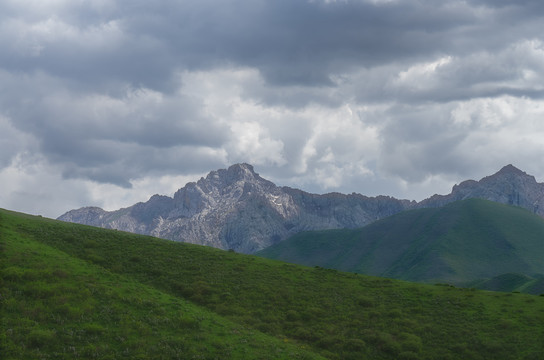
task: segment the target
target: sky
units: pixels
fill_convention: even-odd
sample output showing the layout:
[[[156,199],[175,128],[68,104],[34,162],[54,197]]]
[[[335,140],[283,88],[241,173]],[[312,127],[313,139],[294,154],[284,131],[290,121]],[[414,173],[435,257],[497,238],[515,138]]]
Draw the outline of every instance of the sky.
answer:
[[[467,179],[479,179],[510,163],[544,182],[544,1],[538,0],[176,0],[3,0],[0,4],[0,207],[54,218],[71,209],[93,205],[113,210],[146,200],[154,194],[172,195],[176,190],[210,172],[242,161],[253,165],[256,172],[280,186],[291,186],[315,193],[339,192],[420,200],[432,195],[449,193],[453,185]]]

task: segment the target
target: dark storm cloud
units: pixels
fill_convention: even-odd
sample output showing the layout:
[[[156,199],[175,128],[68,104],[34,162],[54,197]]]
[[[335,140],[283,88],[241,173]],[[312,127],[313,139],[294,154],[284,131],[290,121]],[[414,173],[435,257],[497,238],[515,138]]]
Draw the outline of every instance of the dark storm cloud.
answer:
[[[461,53],[469,49],[491,48],[506,38],[518,37],[523,28],[503,29],[496,21],[518,13],[519,6],[496,9],[482,2],[472,7],[470,2],[403,1],[378,4],[362,1],[314,2],[298,0],[256,1],[239,0],[221,1],[118,1],[107,7],[93,7],[92,2],[66,6],[61,13],[51,18],[46,11],[41,17],[26,19],[22,8],[9,12],[8,22],[14,29],[39,23],[55,35],[40,33],[38,28],[20,43],[9,41],[14,34],[5,33],[4,43],[10,51],[4,52],[0,59],[8,69],[25,71],[40,70],[62,77],[77,78],[87,82],[107,82],[116,80],[163,90],[170,88],[172,73],[180,69],[208,69],[227,63],[258,68],[271,84],[292,85],[333,85],[331,75],[344,73],[359,67],[370,67],[386,63],[414,60],[447,52]],[[39,56],[19,57],[16,46],[27,46],[26,51],[39,51]],[[530,13],[522,17],[525,24],[539,19],[538,14]]]
[[[5,70],[26,72],[39,71],[74,81],[76,86],[94,86],[99,89],[117,86],[118,82],[165,91],[176,89],[172,76],[176,71],[207,69],[225,65],[246,66],[258,69],[270,85],[335,86],[335,75],[350,74],[354,69],[415,62],[443,55],[463,56],[468,53],[501,51],[502,47],[521,38],[541,36],[534,30],[540,28],[542,12],[538,10],[540,2],[467,2],[405,1],[377,3],[362,1],[337,1],[333,2],[293,0],[261,1],[236,0],[222,1],[203,0],[199,1],[135,1],[99,2],[89,2],[65,5],[53,17],[47,10],[27,17],[25,7],[4,5],[5,17],[2,43],[4,48],[0,60]]]
[[[148,90],[128,90],[121,98],[90,93],[73,93],[66,91],[63,81],[45,75],[21,76],[3,73],[0,80],[4,86],[0,98],[0,106],[12,121],[10,127],[35,138],[34,151],[38,151],[53,164],[61,164],[65,169],[62,173],[68,177],[78,177],[129,186],[129,181],[145,174],[163,174],[172,171],[201,171],[205,168],[222,164],[217,158],[218,150],[228,137],[228,129],[213,119],[207,118],[199,113],[201,104],[183,95],[167,96]],[[18,154],[14,147],[11,157]],[[175,153],[176,159],[171,158]]]
[[[447,8],[432,2],[427,3],[415,2],[379,6],[359,1],[325,3],[317,1],[277,1],[227,1],[218,5],[214,2],[204,1],[189,7],[178,7],[169,12],[170,24],[176,24],[173,29],[165,29],[161,23],[154,22],[136,21],[128,26],[136,25],[137,29],[147,28],[147,33],[156,35],[170,42],[180,63],[192,69],[207,66],[215,66],[223,61],[258,68],[270,84],[279,85],[332,85],[331,75],[344,73],[355,67],[369,67],[389,62],[396,62],[408,58],[418,58],[450,48],[453,40],[440,35],[481,20],[462,9]]]
[[[509,131],[519,132],[518,138],[531,138],[523,154],[538,152],[542,147],[531,136],[543,132],[538,123],[544,89],[543,1],[472,0],[462,1],[409,0],[405,1],[248,0],[150,1],[138,0],[40,1],[10,0],[0,3],[0,164],[5,170],[24,156],[67,177],[128,186],[143,176],[197,174],[238,161],[253,161],[286,179],[295,179],[311,188],[334,188],[357,183],[357,177],[370,176],[363,183],[377,185],[382,174],[412,183],[423,182],[430,176],[471,176],[478,165],[467,148],[478,148],[480,158],[493,158],[494,163],[516,157],[518,144],[509,142],[502,160],[495,154]],[[514,124],[515,116],[528,120]]]
[[[54,159],[62,165],[64,178],[79,178],[90,179],[98,182],[115,184],[119,186],[129,188],[133,186],[130,180],[138,179],[147,176],[159,177],[167,174],[187,172],[202,172],[221,167],[224,162],[219,154],[215,153],[209,149],[196,148],[188,146],[183,146],[175,148],[163,149],[144,147],[134,144],[124,144],[117,142],[111,142],[107,143],[102,141],[96,142],[92,141],[86,144],[83,151],[88,151],[92,161],[85,162],[85,167],[78,163],[69,162],[73,159],[65,157],[60,153],[55,153]],[[98,160],[98,156],[103,156],[103,161]]]
[[[495,9],[485,4],[474,6],[466,2],[406,1],[377,4],[362,1],[312,2],[299,0],[257,1],[232,0],[227,2],[203,1],[183,4],[169,3],[165,6],[149,5],[144,17],[125,18],[121,22],[133,36],[161,45],[165,65],[198,69],[218,66],[225,62],[259,69],[269,83],[275,85],[327,86],[335,84],[331,76],[349,73],[354,69],[363,67],[368,68],[384,64],[408,62],[451,53],[460,55],[483,50],[495,51],[505,45],[505,39],[515,40],[532,34],[542,18],[539,13],[519,15],[519,7]]]

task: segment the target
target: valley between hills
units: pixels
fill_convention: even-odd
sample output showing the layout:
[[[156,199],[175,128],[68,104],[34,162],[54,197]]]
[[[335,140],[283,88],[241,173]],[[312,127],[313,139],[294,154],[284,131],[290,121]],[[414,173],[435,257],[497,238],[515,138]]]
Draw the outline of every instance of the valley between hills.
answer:
[[[258,252],[259,256],[312,266],[317,266],[390,278],[428,283],[443,283],[499,291],[516,291],[538,294],[544,293],[544,222],[541,217],[521,208],[480,199],[469,199],[453,202],[439,208],[426,208],[406,211],[378,221],[358,229],[326,230],[300,233],[287,240]]]

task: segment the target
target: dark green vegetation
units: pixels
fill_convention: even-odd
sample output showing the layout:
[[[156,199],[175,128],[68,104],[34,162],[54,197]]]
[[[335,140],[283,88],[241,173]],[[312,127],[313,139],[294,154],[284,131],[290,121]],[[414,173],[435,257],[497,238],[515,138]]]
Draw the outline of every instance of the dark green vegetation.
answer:
[[[363,228],[352,230],[332,230],[301,233],[262,251],[257,255],[295,263],[412,281],[476,286],[484,289],[507,291],[521,291],[536,294],[544,293],[543,282],[544,266],[544,220],[524,209],[478,199],[470,199],[449,204],[441,208],[428,208],[404,212],[376,222]]]
[[[544,297],[513,293],[499,293],[411,283],[295,265],[203,247],[0,211],[0,231],[2,250],[2,324],[1,341],[3,358],[154,358],[243,359],[252,358],[409,359],[542,359],[544,352]]]

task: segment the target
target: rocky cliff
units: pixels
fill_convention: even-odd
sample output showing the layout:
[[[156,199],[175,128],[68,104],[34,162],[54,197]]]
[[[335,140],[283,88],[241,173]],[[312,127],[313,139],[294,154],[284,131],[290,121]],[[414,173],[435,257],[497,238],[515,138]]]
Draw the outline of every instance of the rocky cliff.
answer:
[[[136,204],[130,207],[110,212],[94,207],[88,207],[70,211],[60,217],[61,220],[150,235],[168,239],[205,245],[247,253],[253,253],[281,241],[294,234],[306,230],[345,228],[357,228],[407,209],[422,207],[438,207],[454,201],[469,198],[481,198],[524,207],[544,216],[544,184],[540,184],[532,177],[510,165],[506,166],[497,173],[478,181],[469,180],[453,187],[452,193],[448,195],[436,195],[419,203],[414,201],[400,200],[388,196],[368,197],[358,194],[347,195],[336,193],[318,195],[287,187],[279,187],[255,173],[253,167],[247,164],[237,164],[228,168],[210,172],[206,177],[186,185],[175,193],[173,197],[155,195],[146,202]]]

